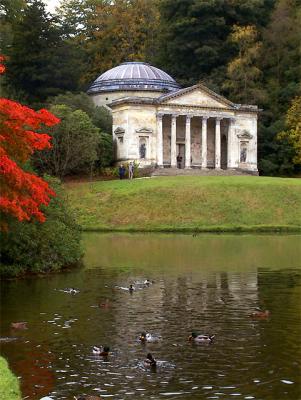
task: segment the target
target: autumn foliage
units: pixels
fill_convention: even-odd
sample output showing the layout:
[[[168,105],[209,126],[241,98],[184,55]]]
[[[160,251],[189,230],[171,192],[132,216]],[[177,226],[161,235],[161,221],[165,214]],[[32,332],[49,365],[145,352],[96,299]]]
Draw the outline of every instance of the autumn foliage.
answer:
[[[20,221],[27,220],[34,218],[41,222],[45,222],[45,217],[40,208],[42,204],[48,206],[51,196],[56,195],[45,181],[34,174],[24,171],[22,166],[36,150],[42,150],[51,147],[50,137],[46,134],[36,132],[46,126],[52,126],[58,123],[59,119],[46,110],[43,109],[37,112],[16,102],[4,98],[0,98],[0,180],[1,188],[0,209],[4,214],[8,214],[15,217]],[[4,57],[0,57],[0,73],[4,72],[5,68],[1,62]]]

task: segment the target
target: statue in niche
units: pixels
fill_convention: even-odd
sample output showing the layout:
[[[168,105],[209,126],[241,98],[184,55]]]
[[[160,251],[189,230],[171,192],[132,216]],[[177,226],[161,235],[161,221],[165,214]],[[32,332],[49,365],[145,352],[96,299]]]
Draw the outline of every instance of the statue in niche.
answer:
[[[240,156],[240,161],[241,163],[245,163],[247,158],[247,149],[245,145],[241,147]]]
[[[145,159],[146,157],[146,145],[143,141],[140,145],[140,157],[141,159]]]

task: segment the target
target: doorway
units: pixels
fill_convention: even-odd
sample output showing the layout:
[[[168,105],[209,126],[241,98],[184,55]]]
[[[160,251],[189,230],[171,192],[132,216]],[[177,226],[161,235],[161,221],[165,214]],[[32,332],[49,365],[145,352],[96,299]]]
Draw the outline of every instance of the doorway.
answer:
[[[185,144],[177,144],[177,167],[178,169],[182,169],[185,168]]]

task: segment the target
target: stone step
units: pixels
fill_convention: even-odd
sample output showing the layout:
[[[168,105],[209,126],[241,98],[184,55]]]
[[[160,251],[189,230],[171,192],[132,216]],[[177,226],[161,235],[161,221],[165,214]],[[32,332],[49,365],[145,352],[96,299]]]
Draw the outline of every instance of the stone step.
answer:
[[[223,170],[225,169],[203,169],[195,168],[189,169],[167,168],[157,168],[153,171],[152,176],[222,176],[245,175],[258,175],[258,173],[243,170],[233,169]]]

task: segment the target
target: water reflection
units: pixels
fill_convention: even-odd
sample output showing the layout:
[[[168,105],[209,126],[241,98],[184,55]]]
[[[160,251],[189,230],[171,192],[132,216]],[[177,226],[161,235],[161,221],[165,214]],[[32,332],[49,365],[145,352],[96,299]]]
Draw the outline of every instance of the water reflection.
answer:
[[[23,395],[35,400],[47,394],[56,399],[69,399],[83,393],[118,399],[135,398],[160,399],[164,398],[203,399],[228,399],[236,396],[243,399],[301,399],[300,383],[301,281],[300,236],[201,236],[194,238],[183,235],[104,235],[90,234],[85,236],[86,254],[86,269],[43,279],[6,283],[2,290],[2,321],[1,336],[17,336],[19,340],[2,344],[2,352],[9,360],[12,367],[22,379]],[[211,345],[191,343],[186,340],[193,330],[203,334],[214,334],[215,338]],[[145,369],[142,362],[149,351],[159,362],[155,371]],[[93,345],[110,345],[111,353],[107,358],[93,355]],[[268,319],[251,319],[250,314],[257,306],[271,311]],[[10,322],[19,320],[28,321],[28,330],[11,333]],[[132,293],[119,289],[148,279],[155,281],[152,285],[140,287]],[[137,339],[143,330],[161,338],[158,342],[142,343]],[[67,288],[76,288],[80,292],[74,295],[63,291]],[[98,304],[110,304],[103,307]]]

